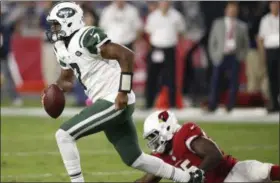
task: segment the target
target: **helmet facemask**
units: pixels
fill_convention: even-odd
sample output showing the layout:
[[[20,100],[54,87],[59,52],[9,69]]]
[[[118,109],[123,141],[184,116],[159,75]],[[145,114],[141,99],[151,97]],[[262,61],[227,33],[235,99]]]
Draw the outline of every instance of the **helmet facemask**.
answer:
[[[174,134],[172,133],[170,125],[165,125],[167,124],[163,123],[159,126],[161,126],[161,130],[159,131],[155,129],[144,138],[149,141],[148,142],[147,145],[153,152],[162,153],[163,153],[170,149],[166,147],[170,144],[171,144],[172,140]]]
[[[156,151],[159,146],[159,131],[157,130],[152,130],[154,131],[150,131],[152,132],[150,133],[145,137],[144,138],[149,141],[147,143],[148,149],[149,147],[152,151]]]
[[[63,40],[63,39],[66,35],[65,31],[61,30],[61,25],[58,21],[54,20],[51,20],[47,21],[51,24],[50,26],[50,30],[46,31],[46,35],[48,39],[51,43],[53,43],[59,40]]]
[[[171,126],[169,124],[165,123],[161,123],[160,125],[161,131],[160,129],[159,140],[159,148],[158,146],[157,152],[162,153],[166,151],[166,147],[169,142],[172,141],[173,136],[174,134],[171,130]]]
[[[174,135],[180,127],[176,118],[174,114],[170,112],[166,111],[164,111],[159,113],[158,112],[153,114],[146,119],[144,126],[144,138],[149,141],[148,142],[148,147],[155,152],[160,153],[165,153],[171,150],[172,146],[172,140]]]

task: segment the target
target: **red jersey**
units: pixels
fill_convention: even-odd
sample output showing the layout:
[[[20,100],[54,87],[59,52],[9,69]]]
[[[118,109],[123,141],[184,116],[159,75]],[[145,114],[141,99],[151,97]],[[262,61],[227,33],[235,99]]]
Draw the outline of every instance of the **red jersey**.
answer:
[[[193,123],[185,123],[178,132],[177,131],[172,140],[173,145],[171,153],[167,154],[154,153],[153,155],[158,157],[167,163],[177,167],[182,168],[186,167],[189,168],[192,166],[198,167],[202,161],[200,157],[196,155],[194,151],[192,150],[190,145],[193,140],[198,137],[201,136],[208,138],[205,133],[197,124]],[[238,160],[228,155],[226,155],[222,152],[225,156],[221,162],[216,168],[205,173],[205,183],[212,183],[223,182],[226,177]]]

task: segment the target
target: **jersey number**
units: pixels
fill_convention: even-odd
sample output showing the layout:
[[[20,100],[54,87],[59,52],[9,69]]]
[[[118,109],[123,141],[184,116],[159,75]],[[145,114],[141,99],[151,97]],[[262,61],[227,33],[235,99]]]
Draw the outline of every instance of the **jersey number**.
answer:
[[[194,166],[189,166],[191,165],[189,160],[187,159],[180,164],[180,168],[186,171],[194,171],[198,168]]]
[[[92,36],[95,38],[97,38],[99,44],[100,42],[100,37],[98,33],[96,33]]]
[[[85,91],[86,90],[87,90],[86,86],[82,83],[81,76],[81,74],[79,66],[75,63],[71,63],[70,65],[73,70],[75,70],[76,74],[77,72],[78,78],[78,79]]]

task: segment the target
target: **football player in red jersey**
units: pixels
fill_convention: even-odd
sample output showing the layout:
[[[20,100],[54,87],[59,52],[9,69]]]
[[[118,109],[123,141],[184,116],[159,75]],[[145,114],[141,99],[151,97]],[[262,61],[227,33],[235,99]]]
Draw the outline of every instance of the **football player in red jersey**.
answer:
[[[153,150],[152,154],[160,158],[170,164],[179,167],[183,169],[187,169],[192,172],[192,178],[189,183],[199,183],[204,182],[209,183],[232,182],[264,182],[280,180],[280,170],[279,165],[274,165],[269,163],[265,163],[254,160],[240,161],[229,155],[224,154],[224,152],[220,150],[215,142],[211,140],[201,128],[196,124],[191,122],[179,125],[177,120],[174,114],[168,111],[157,111],[146,118],[144,125],[144,137],[148,142],[148,147]],[[134,182],[140,182],[153,183],[158,182],[162,179],[151,174],[147,174]]]

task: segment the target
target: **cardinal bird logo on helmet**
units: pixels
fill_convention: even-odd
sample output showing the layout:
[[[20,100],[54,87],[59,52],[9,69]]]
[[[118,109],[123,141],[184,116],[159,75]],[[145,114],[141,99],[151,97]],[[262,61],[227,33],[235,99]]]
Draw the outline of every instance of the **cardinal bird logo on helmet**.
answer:
[[[168,120],[169,116],[168,112],[166,111],[162,111],[164,112],[159,113],[158,117],[160,122],[166,122]]]

